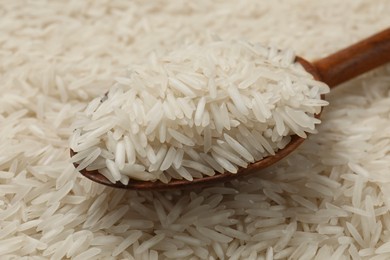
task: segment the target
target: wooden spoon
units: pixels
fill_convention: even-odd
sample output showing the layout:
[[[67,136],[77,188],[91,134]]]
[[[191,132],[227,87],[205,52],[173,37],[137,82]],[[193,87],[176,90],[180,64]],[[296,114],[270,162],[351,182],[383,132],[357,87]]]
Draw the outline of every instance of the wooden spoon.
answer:
[[[326,57],[311,63],[300,57],[296,57],[296,61],[300,63],[306,71],[312,74],[316,80],[322,81],[332,88],[348,80],[386,63],[390,61],[390,28],[389,28],[366,39]],[[112,183],[105,177],[96,170],[92,171],[82,170],[81,174],[93,181],[98,183],[117,188],[141,190],[163,190],[187,188],[193,188],[197,186],[203,186],[218,182],[225,182],[234,178],[247,175],[274,164],[295,150],[305,139],[298,136],[294,135],[288,145],[284,148],[278,151],[274,156],[270,156],[251,164],[246,168],[240,168],[236,174],[228,173],[218,173],[213,176],[205,176],[202,178],[191,181],[173,179],[167,184],[157,181],[153,182],[149,181],[140,181],[130,180],[127,186],[119,182]],[[71,149],[71,157],[75,154]],[[76,168],[79,165],[75,163]]]

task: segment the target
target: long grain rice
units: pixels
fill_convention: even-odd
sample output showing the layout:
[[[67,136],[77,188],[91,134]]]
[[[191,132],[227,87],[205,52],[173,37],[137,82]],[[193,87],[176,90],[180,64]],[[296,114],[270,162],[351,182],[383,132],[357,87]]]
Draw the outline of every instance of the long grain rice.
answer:
[[[72,160],[78,164],[78,171],[86,168],[95,161],[105,157],[99,154],[99,150],[102,145],[107,152],[115,157],[114,162],[106,157],[106,166],[97,170],[112,175],[109,180],[128,182],[128,178],[134,178],[129,172],[123,178],[118,175],[126,163],[142,164],[158,179],[156,171],[167,171],[174,179],[183,178],[189,180],[207,175],[214,175],[216,168],[204,170],[196,165],[203,162],[199,157],[191,164],[183,165],[189,158],[185,154],[181,165],[176,153],[178,149],[191,149],[198,154],[203,152],[213,159],[228,172],[236,173],[236,166],[245,168],[248,163],[272,155],[287,144],[294,133],[306,138],[305,132],[314,133],[315,125],[321,122],[313,116],[320,111],[308,106],[301,106],[289,96],[300,96],[300,101],[307,100],[320,100],[322,94],[327,93],[327,86],[312,79],[312,75],[303,71],[300,65],[294,63],[294,59],[283,57],[292,55],[291,51],[279,51],[273,54],[252,52],[253,46],[267,50],[266,47],[239,40],[226,41],[218,40],[198,46],[194,45],[187,46],[160,57],[155,57],[143,66],[139,65],[128,68],[131,72],[127,78],[121,77],[116,78],[117,82],[105,96],[104,100],[100,97],[94,99],[87,107],[85,113],[78,116],[78,121],[74,123],[76,130],[70,141],[71,149],[78,153]],[[168,151],[160,167],[149,167],[157,162],[156,154],[162,145],[167,145]],[[168,85],[162,90],[157,83],[160,77],[167,77]],[[102,123],[112,121],[109,131],[96,130]],[[210,75],[217,79],[213,84],[213,90],[206,84]],[[190,78],[194,71],[207,81],[200,81]],[[188,176],[187,167],[202,173]],[[170,168],[178,168],[183,167],[177,176]],[[179,110],[183,112],[184,117],[176,117]],[[216,65],[222,68],[210,74]],[[213,65],[207,61],[211,56],[213,60]],[[88,149],[94,149],[94,152],[83,152]],[[272,131],[276,121],[277,131]],[[288,89],[290,94],[283,93],[284,89]],[[134,113],[135,120],[128,115]],[[248,139],[249,147],[243,139]],[[150,179],[137,176],[137,179]],[[236,122],[232,128],[231,120]],[[290,64],[286,64],[286,60],[291,60]],[[269,48],[270,53],[275,48]],[[235,65],[230,64],[235,59]],[[275,120],[270,116],[275,114]],[[132,112],[127,110],[132,107]],[[128,153],[127,159],[124,152]]]
[[[159,170],[172,143],[177,151],[170,168],[180,168],[183,160],[194,161],[218,172],[237,170],[237,166],[211,148],[217,145],[248,164],[251,160],[246,151],[257,160],[285,146],[289,140],[278,137],[289,134],[292,126],[310,133],[312,125],[297,111],[304,106],[310,114],[317,113],[328,102],[313,98],[325,89],[318,84],[304,95],[293,96],[302,70],[292,67],[288,78],[265,68],[254,73],[248,61],[236,74],[227,70],[243,63],[232,59],[221,60],[221,55],[179,65],[160,60],[175,49],[225,43],[230,39],[244,38],[226,57],[236,57],[241,49],[269,58],[271,64],[287,69],[294,59],[294,52],[310,60],[316,60],[388,26],[390,7],[388,1],[286,1],[282,6],[270,1],[131,1],[37,1],[2,1],[0,5],[1,22],[0,27],[0,251],[1,259],[152,259],[174,258],[177,250],[185,259],[265,259],[272,254],[274,259],[371,259],[389,259],[389,146],[389,65],[385,66],[345,84],[325,98],[332,104],[323,113],[317,135],[311,135],[296,152],[278,164],[255,175],[216,186],[188,191],[149,192],[121,191],[95,184],[79,175],[71,163],[76,162],[90,170],[107,168],[106,159],[115,163],[121,175],[132,174],[131,179],[170,180]],[[273,93],[264,93],[264,82],[272,82],[283,90],[278,96],[289,100],[293,111],[272,105],[278,102]],[[186,148],[168,132],[168,127],[196,144]],[[194,97],[181,95],[180,91],[163,96],[171,86],[171,77],[176,87]],[[138,74],[149,61],[156,74]],[[219,88],[224,84],[241,97],[231,100],[228,92]],[[248,42],[261,42],[290,51],[285,52]],[[144,83],[156,92],[135,95],[144,89]],[[79,153],[69,160],[69,143]],[[93,120],[74,122],[79,113]],[[186,169],[193,178],[204,176],[192,169]],[[271,123],[269,131],[254,122]],[[297,120],[284,120],[289,114],[300,116]],[[82,133],[89,142],[77,143]],[[144,134],[148,123],[156,124],[148,129],[150,135]],[[237,141],[241,146],[227,140],[225,134]],[[163,240],[149,248],[156,237]],[[153,116],[149,111],[160,101]],[[111,172],[102,170],[114,183]],[[119,87],[104,95],[115,83]],[[304,80],[301,84],[313,84],[312,80]],[[134,102],[120,108],[128,99]],[[215,232],[221,242],[213,240]]]

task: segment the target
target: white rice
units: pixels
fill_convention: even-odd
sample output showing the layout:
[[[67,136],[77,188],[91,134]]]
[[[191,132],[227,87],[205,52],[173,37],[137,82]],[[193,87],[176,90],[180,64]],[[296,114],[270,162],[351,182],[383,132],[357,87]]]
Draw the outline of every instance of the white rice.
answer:
[[[266,259],[267,255],[276,259],[389,259],[390,196],[389,119],[390,110],[389,101],[390,69],[388,65],[335,89],[327,98],[331,104],[324,112],[316,135],[311,135],[296,152],[278,164],[251,177],[192,191],[142,192],[117,190],[93,183],[76,172],[69,158],[69,138],[74,135],[71,125],[78,113],[94,116],[95,126],[90,125],[88,146],[95,142],[102,143],[99,137],[110,131],[110,141],[125,143],[125,162],[123,167],[123,148],[112,145],[101,147],[100,159],[90,165],[91,170],[105,167],[106,159],[113,161],[121,173],[129,167],[138,171],[131,178],[169,178],[158,172],[170,146],[151,151],[152,136],[145,136],[143,128],[128,125],[128,117],[140,124],[149,110],[142,109],[138,102],[145,101],[150,108],[157,103],[153,95],[138,97],[125,114],[94,98],[105,94],[117,75],[124,89],[131,83],[123,68],[130,64],[145,64],[149,59],[156,62],[169,51],[192,45],[203,46],[222,39],[242,38],[294,51],[309,60],[316,60],[390,25],[390,4],[387,0],[369,1],[287,1],[282,5],[269,1],[212,2],[152,1],[77,1],[67,2],[42,0],[33,2],[3,1],[0,5],[1,22],[0,27],[0,249],[1,259],[163,259],[179,257],[186,259]],[[275,138],[291,127],[264,105],[274,101],[271,95],[263,95],[250,103],[244,94],[257,78],[255,74],[236,84],[245,106],[236,109],[232,101],[214,108],[223,120],[214,122],[255,158],[275,150]],[[209,143],[200,150],[175,148],[174,169],[183,160],[202,161],[219,173],[224,166],[234,171],[237,167],[213,150],[215,131],[207,127],[178,129],[164,122],[155,129],[154,140],[180,143],[167,132],[170,128],[189,137],[192,141]],[[170,85],[169,76],[179,81],[197,95],[201,86],[206,85],[211,99],[222,96],[218,86],[224,82],[215,78],[215,71],[196,72],[192,71],[155,79],[161,91]],[[168,101],[162,110],[169,119],[178,118],[183,121],[195,116],[198,103],[168,95]],[[252,132],[248,118],[245,124],[251,135],[241,126],[244,118],[239,111],[246,108],[259,122],[273,117],[277,129],[260,136],[261,130]],[[286,67],[294,58],[287,52],[282,61],[276,61],[278,50],[257,50],[252,46],[244,45],[261,56],[268,53],[271,61]],[[234,144],[234,149],[221,134],[222,146],[245,162],[250,161],[244,149]],[[98,116],[102,117],[113,112],[117,123],[133,133],[121,139],[125,131],[112,128],[111,119],[98,121]],[[207,97],[201,123],[214,120]],[[316,100],[299,103],[311,109],[326,105]],[[292,94],[288,80],[284,78],[283,97]],[[78,153],[92,161],[96,148]],[[142,153],[153,164],[145,166],[138,157]],[[159,74],[175,70],[181,71],[187,68],[171,66]],[[233,67],[235,61],[227,59],[222,68]],[[239,117],[227,122],[226,117],[233,112]],[[272,79],[279,76],[264,70],[263,74]],[[233,128],[239,131],[238,137],[230,133]],[[157,174],[151,176],[146,173],[150,168]],[[117,92],[115,100],[125,102]],[[204,136],[197,133],[204,128]],[[252,70],[247,66],[242,73]]]
[[[164,170],[172,178],[189,180],[207,175],[214,175],[216,170],[235,173],[237,166],[245,168],[250,163],[275,153],[279,148],[283,148],[290,141],[289,136],[296,134],[306,138],[305,132],[314,132],[316,125],[321,121],[313,117],[320,112],[320,107],[315,105],[328,90],[325,84],[312,80],[313,76],[302,69],[301,65],[293,62],[291,51],[280,51],[270,56],[271,48],[239,40],[224,41],[218,40],[199,45],[189,45],[160,56],[153,56],[152,60],[136,66],[130,66],[127,78],[119,77],[103,99],[98,97],[91,101],[84,113],[79,115],[75,125],[77,129],[71,140],[71,149],[78,153],[73,160],[78,165],[77,169],[82,170],[102,158],[97,149],[106,150],[115,157],[115,166],[111,160],[106,160],[106,165],[97,169],[105,175],[112,173],[110,180],[121,181],[120,171],[126,163],[130,164],[134,163],[144,165],[157,181]],[[188,149],[192,149],[198,154],[203,152],[216,162],[211,164],[202,160],[189,161],[190,157],[184,154],[183,161],[174,158]],[[157,162],[155,155],[164,144],[169,149],[159,168],[150,166]],[[106,133],[100,132],[100,121],[107,122],[111,121],[111,130]],[[161,90],[161,84],[157,84],[161,78],[167,78],[169,83]],[[255,152],[244,143],[240,143],[241,137],[248,140]],[[211,79],[214,83],[212,92],[208,83]],[[197,171],[196,176],[191,174],[189,168]],[[176,111],[182,111],[184,116],[178,116]],[[301,105],[302,101],[315,106]],[[132,178],[132,174],[127,171],[126,176]],[[125,150],[130,154],[126,161]],[[194,72],[200,80],[193,78]],[[272,138],[266,134],[272,131]],[[232,128],[231,121],[237,122]],[[83,151],[93,149],[93,153]],[[219,154],[215,157],[211,150]],[[98,128],[100,136],[95,135]],[[112,133],[118,133],[114,139]],[[292,60],[288,65],[285,60]],[[294,100],[297,95],[300,100]],[[216,164],[222,167],[212,166]]]

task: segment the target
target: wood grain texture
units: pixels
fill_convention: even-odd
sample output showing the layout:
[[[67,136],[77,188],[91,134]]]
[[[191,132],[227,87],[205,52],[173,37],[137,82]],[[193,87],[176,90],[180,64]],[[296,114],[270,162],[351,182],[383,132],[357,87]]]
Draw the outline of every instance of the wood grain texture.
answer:
[[[390,61],[390,28],[389,28],[353,45],[339,51],[323,59],[313,62],[313,66],[315,67],[323,82],[327,83],[331,88],[382,65]]]

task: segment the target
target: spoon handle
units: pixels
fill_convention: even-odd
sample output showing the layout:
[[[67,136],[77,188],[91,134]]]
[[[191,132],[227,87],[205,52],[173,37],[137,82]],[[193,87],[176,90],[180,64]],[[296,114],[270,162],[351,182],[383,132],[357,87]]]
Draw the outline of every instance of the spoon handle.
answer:
[[[390,61],[390,28],[385,30],[359,42],[347,48],[341,50],[325,58],[313,62],[314,67],[317,69],[317,73],[321,76],[321,80],[329,85],[331,88],[352,78],[362,74],[368,71],[384,64]]]

